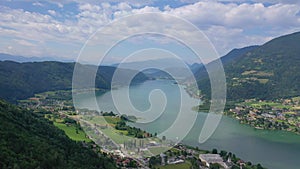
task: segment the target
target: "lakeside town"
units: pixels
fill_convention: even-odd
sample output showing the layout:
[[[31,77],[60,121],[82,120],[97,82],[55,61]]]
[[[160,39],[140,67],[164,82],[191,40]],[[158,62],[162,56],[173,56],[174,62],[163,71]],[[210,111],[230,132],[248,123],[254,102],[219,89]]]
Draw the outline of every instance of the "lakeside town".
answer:
[[[252,99],[246,100],[243,102],[235,104],[234,108],[231,108],[224,114],[234,117],[242,123],[248,124],[253,127],[257,129],[282,130],[288,131],[300,134],[300,97],[293,97],[295,98],[279,99],[273,101],[269,101]]]
[[[76,141],[82,142],[83,146],[89,147],[98,153],[101,153],[113,159],[119,168],[159,168],[163,169],[174,168],[191,168],[195,169],[200,168],[207,169],[214,168],[233,168],[231,169],[242,168],[259,169],[263,168],[260,164],[254,165],[250,162],[243,161],[234,154],[223,150],[219,151],[215,149],[211,151],[201,150],[197,147],[191,147],[180,143],[176,145],[165,137],[160,139],[156,137],[157,133],[149,133],[140,129],[127,125],[127,122],[134,122],[134,118],[116,114],[112,112],[100,112],[93,110],[82,109],[80,112],[73,107],[71,96],[71,91],[52,91],[34,95],[35,97],[19,101],[19,105],[26,108],[41,114],[46,118],[53,122],[55,126],[61,129],[72,139]],[[119,136],[109,134],[118,132]]]
[[[225,115],[232,117],[236,119],[243,124],[247,124],[257,129],[274,130],[282,130],[300,134],[300,96],[296,97],[288,98],[283,98],[274,100],[248,99],[242,102],[227,102],[225,107],[224,114]],[[209,112],[210,106],[210,101],[204,99],[201,105],[196,106],[192,108],[194,111],[201,112]],[[185,89],[191,97],[198,98],[203,98],[200,91],[192,86],[187,85]]]

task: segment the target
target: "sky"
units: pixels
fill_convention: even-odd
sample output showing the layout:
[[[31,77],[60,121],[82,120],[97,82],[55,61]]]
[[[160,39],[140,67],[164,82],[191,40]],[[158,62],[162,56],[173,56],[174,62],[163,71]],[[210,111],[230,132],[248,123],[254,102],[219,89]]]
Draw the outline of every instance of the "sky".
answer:
[[[160,13],[178,17],[186,20],[196,26],[208,39],[215,48],[217,52],[220,56],[224,55],[234,48],[239,48],[252,45],[260,45],[274,38],[282,35],[300,31],[300,4],[298,0],[185,0],[129,0],[125,1],[115,0],[106,1],[102,0],[87,0],[83,1],[75,0],[45,0],[41,1],[35,0],[0,0],[0,53],[4,53],[29,57],[51,57],[69,60],[76,59],[86,42],[100,29],[113,22],[133,14],[154,13]],[[142,37],[135,37],[119,45],[119,49],[112,52],[111,57],[106,59],[108,63],[115,63],[120,61],[120,57],[125,53],[129,53],[138,49],[144,49],[151,44],[150,47],[157,47],[164,46],[164,50],[172,48],[189,56],[189,54],[186,49],[179,50],[178,43],[164,37],[150,36],[144,36]],[[142,26],[124,21],[124,27],[119,27],[109,35],[118,37],[120,33],[132,31],[126,27],[134,27],[134,30],[145,29],[145,25]],[[147,17],[147,22],[153,23],[159,29],[161,25],[156,17]],[[87,59],[87,63],[95,61]],[[180,30],[180,26],[176,25],[177,29]],[[133,49],[132,46],[138,46]]]

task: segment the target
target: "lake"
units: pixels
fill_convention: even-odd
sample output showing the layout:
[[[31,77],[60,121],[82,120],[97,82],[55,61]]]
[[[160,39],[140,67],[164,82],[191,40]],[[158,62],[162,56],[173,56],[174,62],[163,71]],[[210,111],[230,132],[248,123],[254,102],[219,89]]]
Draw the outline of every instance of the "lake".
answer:
[[[259,163],[268,168],[273,169],[299,169],[300,163],[300,136],[293,133],[282,131],[273,131],[259,130],[240,123],[236,120],[229,117],[223,116],[221,122],[211,138],[202,144],[198,143],[198,138],[207,113],[197,113],[197,117],[194,125],[187,136],[184,138],[183,143],[194,146],[197,146],[201,149],[211,150],[215,148],[236,154],[239,157],[246,161],[250,161],[253,163]],[[190,109],[200,101],[192,98],[186,93],[184,92],[181,97],[179,90],[184,87],[179,86],[168,80],[154,80],[152,81],[147,81],[141,84],[131,86],[128,94],[131,101],[135,108],[141,111],[145,111],[151,107],[151,103],[149,101],[149,94],[152,98],[152,110],[146,113],[155,113],[155,111],[161,111],[160,101],[157,97],[161,98],[162,96],[158,94],[150,94],[153,90],[160,90],[164,92],[164,96],[168,101],[164,110],[160,116],[154,121],[147,123],[136,123],[135,126],[152,133],[159,133],[164,131],[173,123],[177,116],[181,101],[180,99],[182,97],[183,103],[182,108],[185,116],[195,115],[195,112]],[[111,96],[111,91],[97,94],[98,107],[93,100],[90,93],[81,94],[80,99],[76,101],[77,106],[84,108],[107,111],[111,111],[118,112]],[[115,95],[121,99],[117,102],[121,105],[120,113],[125,114],[131,110],[125,100],[127,95],[128,90],[125,88],[114,89]],[[175,136],[167,136],[167,138],[175,139]]]

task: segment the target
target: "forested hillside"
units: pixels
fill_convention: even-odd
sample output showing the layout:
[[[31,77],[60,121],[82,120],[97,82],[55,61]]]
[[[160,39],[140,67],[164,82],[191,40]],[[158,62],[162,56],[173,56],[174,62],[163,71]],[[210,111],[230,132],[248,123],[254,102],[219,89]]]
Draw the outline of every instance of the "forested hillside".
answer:
[[[115,168],[114,162],[110,159],[107,158],[102,155],[97,154],[90,148],[86,148],[81,143],[70,140],[63,131],[57,128],[49,121],[43,118],[41,114],[34,113],[17,107],[0,100],[0,146],[0,169],[14,168],[29,169],[33,168],[54,169],[75,169],[73,168],[91,169],[95,168],[111,169]]]
[[[235,58],[225,62],[226,56],[221,59],[224,64],[224,68],[227,82],[227,98],[230,100],[236,100],[253,98],[266,99],[282,98],[300,95],[300,84],[299,86],[300,78],[300,50],[299,46],[300,42],[300,32],[299,32],[273,39],[261,46],[247,52]],[[209,98],[210,94],[210,85],[207,73],[202,71],[197,73],[201,75],[198,82],[199,88],[205,96]]]
[[[21,63],[10,61],[0,61],[0,98],[13,102],[20,99],[24,99],[32,96],[37,93],[54,90],[63,90],[72,88],[72,83],[73,71],[75,63],[67,63],[50,61],[44,62],[33,62]],[[116,68],[107,66],[101,66],[96,76],[95,83],[95,87],[105,89],[110,89],[111,85],[111,80]],[[93,70],[99,67],[88,65],[80,65],[85,72],[86,75],[90,75]],[[143,82],[148,78],[142,73],[138,73],[134,81],[137,82]],[[122,69],[123,74],[128,74],[133,73],[133,70]]]

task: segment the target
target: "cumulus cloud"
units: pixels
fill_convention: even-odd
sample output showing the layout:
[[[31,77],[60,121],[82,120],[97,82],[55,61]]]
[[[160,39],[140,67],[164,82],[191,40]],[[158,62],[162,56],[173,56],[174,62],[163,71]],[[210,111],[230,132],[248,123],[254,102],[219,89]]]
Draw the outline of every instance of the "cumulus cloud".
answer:
[[[168,14],[177,16],[185,19],[193,23],[209,37],[218,49],[219,53],[224,54],[233,48],[246,46],[256,44],[262,44],[273,37],[299,30],[300,24],[300,4],[292,0],[285,1],[279,0],[252,0],[253,3],[248,3],[244,0],[220,0],[208,1],[180,0],[187,4],[177,7],[164,6],[166,7],[153,6],[153,1],[146,1],[132,0],[124,1],[114,0],[114,3],[109,3],[105,1],[88,0],[78,2],[78,8],[75,14],[70,18],[66,17],[67,13],[59,12],[53,9],[49,9],[47,14],[43,14],[35,12],[30,12],[23,9],[11,9],[7,7],[1,7],[0,14],[0,36],[9,36],[15,39],[23,39],[23,41],[18,41],[18,44],[28,45],[31,40],[37,41],[42,45],[46,45],[50,41],[60,44],[83,44],[87,38],[100,28],[107,24],[120,18],[132,14],[139,14],[153,12]],[[159,24],[157,18],[146,18],[152,24],[138,25],[144,20],[124,23],[122,28],[115,28],[111,30],[111,36],[118,36],[118,32],[133,30],[126,28],[142,29],[156,26],[159,31]],[[62,1],[54,0],[50,3],[55,3],[59,8],[63,8],[65,3],[70,3],[72,0]],[[44,4],[39,2],[35,2],[32,4],[40,6]],[[180,25],[176,25],[177,31],[180,31]],[[57,19],[58,14],[65,19]],[[166,39],[162,39],[161,43],[167,43]],[[188,37],[193,35],[189,32],[187,32]],[[264,2],[269,2],[269,5],[265,5]],[[151,38],[155,40],[160,38]],[[15,46],[12,47],[17,50]]]
[[[70,28],[62,23],[54,19],[49,15],[45,15],[38,13],[25,11],[21,9],[5,9],[0,11],[1,16],[0,21],[0,26],[7,28],[2,31],[5,31],[1,33],[2,36],[9,35],[14,36],[18,38],[25,38],[29,40],[34,40],[43,41],[51,39],[54,40],[62,40],[65,38],[59,38],[60,34],[67,33]]]
[[[263,36],[255,35],[248,35],[244,34],[243,29],[237,28],[229,28],[222,26],[212,26],[203,32],[205,32],[205,33],[211,41],[216,48],[219,53],[219,54],[224,55],[229,51],[234,48],[241,48],[246,46],[255,45],[261,45],[266,42],[272,39],[272,37],[267,35]]]
[[[273,26],[277,27],[283,25],[291,25],[295,26],[300,24],[297,14],[300,10],[300,6],[293,4],[277,4],[269,6],[265,6],[264,4],[260,3],[249,4],[245,3],[239,4],[229,3],[231,4],[225,4],[217,2],[199,2],[194,4],[172,9],[173,8],[166,10],[167,13],[176,15],[187,19],[201,27],[201,25],[220,25],[228,27],[237,27],[245,29],[250,27],[265,26]]]
[[[219,52],[223,55],[231,49],[236,47],[240,47],[257,44],[261,44],[274,37],[279,36],[285,33],[290,33],[297,30],[300,26],[300,19],[299,15],[300,10],[300,6],[295,4],[276,4],[267,6],[261,3],[255,3],[251,4],[245,3],[238,4],[232,3],[226,3],[226,4],[215,1],[214,2],[208,1],[204,1],[176,8],[165,7],[164,13],[166,13],[182,17],[190,21],[206,33],[216,46]]]

